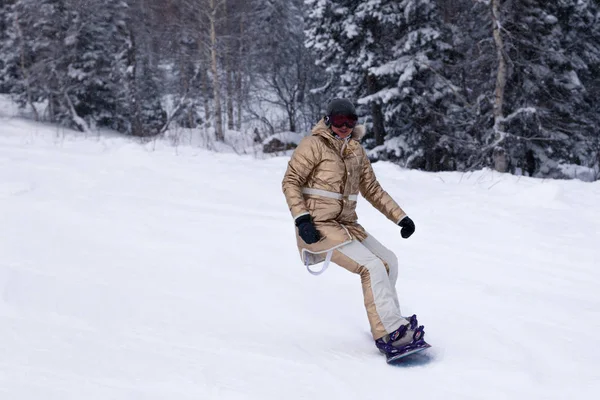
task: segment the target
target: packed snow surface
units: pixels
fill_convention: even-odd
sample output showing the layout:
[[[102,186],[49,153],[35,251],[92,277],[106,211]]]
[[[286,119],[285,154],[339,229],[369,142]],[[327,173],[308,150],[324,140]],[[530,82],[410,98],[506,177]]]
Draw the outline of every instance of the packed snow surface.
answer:
[[[402,240],[398,228],[359,198],[359,220],[367,230],[397,254],[401,263],[398,290],[404,314],[417,314],[433,347],[398,366],[387,365],[370,338],[359,277],[333,265],[319,278],[306,273],[295,248],[293,223],[280,188],[287,161],[284,156],[265,160],[155,142],[144,145],[112,137],[78,137],[75,133],[5,115],[0,123],[0,398],[9,400],[204,399],[580,399],[600,399],[600,182],[544,181],[484,171],[469,173],[427,173],[405,170],[388,163],[373,164],[381,183],[417,223],[414,237]]]

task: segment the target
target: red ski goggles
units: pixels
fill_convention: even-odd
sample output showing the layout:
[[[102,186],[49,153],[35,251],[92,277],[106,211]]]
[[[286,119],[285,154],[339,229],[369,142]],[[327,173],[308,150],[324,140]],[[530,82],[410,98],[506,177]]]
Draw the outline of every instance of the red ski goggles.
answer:
[[[337,128],[342,128],[344,125],[349,128],[353,128],[356,126],[358,119],[356,115],[333,115],[329,116],[329,121],[331,125]]]

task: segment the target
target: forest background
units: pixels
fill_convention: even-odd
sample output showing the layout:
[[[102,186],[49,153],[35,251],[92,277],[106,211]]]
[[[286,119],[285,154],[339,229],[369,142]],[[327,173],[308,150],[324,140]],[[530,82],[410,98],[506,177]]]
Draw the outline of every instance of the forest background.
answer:
[[[323,114],[326,103],[334,97],[348,97],[356,103],[361,121],[368,128],[365,144],[372,160],[389,160],[405,167],[430,171],[463,171],[490,167],[502,172],[547,178],[577,178],[588,181],[600,180],[600,5],[598,0],[331,0],[0,0],[0,94],[10,95],[33,119],[54,123],[88,133],[106,129],[145,139],[164,136],[178,142],[184,134],[204,138],[201,145],[218,149],[230,142],[230,137],[245,137],[266,152],[288,151],[298,141],[286,133],[307,134]]]

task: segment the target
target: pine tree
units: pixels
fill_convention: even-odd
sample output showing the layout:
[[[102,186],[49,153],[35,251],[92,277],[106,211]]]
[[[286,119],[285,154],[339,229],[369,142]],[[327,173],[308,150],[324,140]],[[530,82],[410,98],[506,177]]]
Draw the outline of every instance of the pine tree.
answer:
[[[8,71],[5,67],[5,60],[6,56],[2,50],[7,44],[10,39],[9,34],[9,29],[11,22],[11,8],[14,2],[13,0],[0,0],[0,93],[9,93],[9,83],[14,77],[14,75],[8,73]]]
[[[121,108],[126,97],[123,88],[126,70],[126,56],[129,40],[126,28],[127,4],[121,0],[109,0],[101,2],[86,2],[86,8],[81,1],[75,1],[69,13],[70,21],[66,32],[64,53],[65,61],[64,70],[65,74],[58,77],[66,104],[73,107],[71,117],[78,116],[87,121],[88,125],[96,125],[122,131],[127,131],[127,115],[123,113]]]
[[[56,76],[63,59],[63,42],[66,23],[65,18],[65,0],[17,0],[13,5],[8,7],[5,17],[7,21],[7,39],[3,41],[0,53],[2,60],[3,75],[9,78],[5,86],[8,91],[21,106],[29,105],[38,119],[35,103],[44,100],[50,101],[51,94],[56,92]],[[53,105],[51,101],[49,108]]]
[[[355,98],[364,107],[361,112],[370,114],[369,125],[374,129],[374,145],[382,145],[385,139],[395,138],[375,154],[379,157],[405,161],[409,166],[432,170],[456,168],[457,161],[453,153],[455,131],[451,122],[453,112],[460,114],[460,107],[456,107],[458,88],[448,80],[446,69],[452,64],[453,53],[449,38],[450,32],[444,27],[434,1],[420,0],[371,0],[362,2],[339,0],[331,2],[313,0],[308,2],[312,8],[308,15],[309,25],[307,44],[318,56],[318,62],[340,79],[340,94]]]
[[[308,6],[307,21],[306,46],[315,53],[317,65],[322,66],[336,81],[339,90],[337,95],[347,97],[355,101],[363,99],[360,113],[369,117],[366,122],[372,128],[376,144],[383,144],[385,133],[380,101],[366,97],[379,91],[382,87],[376,75],[370,71],[384,63],[385,50],[391,47],[394,31],[386,30],[384,24],[392,24],[396,16],[394,1],[385,1],[373,0],[362,2],[347,0],[324,1],[318,0],[309,0],[304,3]]]
[[[435,2],[427,0],[406,0],[398,2],[390,2],[386,9],[370,10],[371,17],[379,19],[384,30],[393,33],[396,39],[388,51],[388,61],[370,70],[377,80],[386,84],[378,92],[368,97],[370,101],[378,101],[383,105],[389,137],[398,138],[386,147],[394,152],[387,157],[400,159],[410,167],[434,171],[444,169],[456,169],[458,162],[455,148],[457,139],[464,140],[463,134],[455,128],[455,119],[461,116],[463,99],[459,92],[460,88],[450,80],[448,70],[455,62],[457,56],[452,47],[451,32],[445,27],[437,9]]]
[[[567,89],[573,89],[566,100],[567,105],[574,105],[571,113],[565,116],[570,142],[568,146],[569,151],[565,158],[568,162],[578,165],[597,168],[600,160],[600,109],[598,101],[600,97],[600,29],[600,4],[593,0],[577,1],[571,0],[549,4],[552,15],[557,18],[557,22],[564,34],[559,36],[560,41],[559,48],[563,49],[571,70],[563,71],[559,65],[559,82]]]
[[[125,54],[126,60],[124,64],[126,73],[123,82],[122,111],[127,117],[128,124],[127,133],[140,137],[150,137],[161,133],[167,122],[167,116],[162,106],[161,99],[162,92],[159,83],[157,62],[151,62],[154,55],[151,50],[151,37],[144,35],[144,24],[148,23],[148,17],[140,2],[136,7],[132,7],[125,28],[129,36],[128,44]],[[142,18],[132,18],[135,15]]]
[[[8,39],[2,45],[3,72],[10,77],[9,90],[20,105],[29,105],[36,111],[35,104],[43,101],[47,104],[46,115],[50,121],[54,121],[86,131],[93,125],[105,126],[125,132],[129,130],[129,116],[124,105],[129,98],[124,85],[128,68],[126,58],[129,45],[129,36],[126,25],[127,4],[120,0],[98,1],[68,0],[18,0],[9,10],[8,17],[12,22],[8,30]]]
[[[508,64],[504,108],[501,123],[485,141],[507,153],[512,171],[555,177],[563,176],[559,164],[591,164],[594,156],[590,151],[597,127],[598,118],[592,98],[598,94],[596,80],[600,56],[600,38],[598,34],[598,6],[592,1],[564,0],[556,3],[541,1],[530,0],[522,2],[501,3],[499,10],[499,23],[504,41],[504,51]]]

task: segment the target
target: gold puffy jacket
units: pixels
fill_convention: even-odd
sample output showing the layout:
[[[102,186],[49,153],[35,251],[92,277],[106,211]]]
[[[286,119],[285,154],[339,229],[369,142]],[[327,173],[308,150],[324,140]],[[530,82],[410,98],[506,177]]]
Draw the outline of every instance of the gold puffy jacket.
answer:
[[[367,236],[363,227],[357,223],[356,203],[358,192],[390,220],[397,223],[406,215],[402,209],[380,185],[376,178],[370,162],[359,140],[364,136],[365,128],[361,124],[355,127],[349,140],[338,139],[322,119],[312,130],[312,135],[303,138],[291,157],[282,184],[283,192],[294,220],[301,215],[310,214],[322,239],[318,242],[308,246],[300,237],[296,228],[297,243],[303,261],[310,265],[323,261],[326,252],[348,243],[354,239],[361,241]]]

